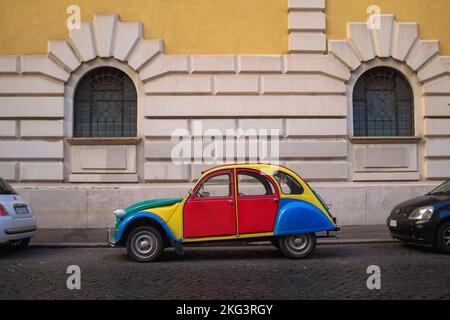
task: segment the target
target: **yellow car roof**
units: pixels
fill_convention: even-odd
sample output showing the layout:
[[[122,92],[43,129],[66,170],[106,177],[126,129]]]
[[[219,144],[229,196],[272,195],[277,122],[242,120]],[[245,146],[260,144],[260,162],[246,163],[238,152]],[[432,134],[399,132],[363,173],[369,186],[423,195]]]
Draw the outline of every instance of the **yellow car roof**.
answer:
[[[294,174],[300,178],[301,178],[298,174],[291,170],[285,167],[278,165],[259,163],[242,163],[240,164],[227,164],[219,166],[214,167],[203,172],[202,171],[202,175],[204,175],[217,171],[227,169],[239,169],[237,168],[252,169],[259,170],[264,172],[272,174],[274,172],[280,170],[278,171],[288,172],[292,174]]]

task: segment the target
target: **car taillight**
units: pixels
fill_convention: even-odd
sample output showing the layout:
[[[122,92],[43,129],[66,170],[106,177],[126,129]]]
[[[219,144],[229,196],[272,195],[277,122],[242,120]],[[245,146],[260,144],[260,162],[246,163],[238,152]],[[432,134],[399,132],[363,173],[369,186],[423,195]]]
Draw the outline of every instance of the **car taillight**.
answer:
[[[335,217],[333,217],[333,221],[336,226],[337,223],[337,218]]]
[[[1,204],[0,205],[0,216],[8,216],[8,212],[6,208]]]

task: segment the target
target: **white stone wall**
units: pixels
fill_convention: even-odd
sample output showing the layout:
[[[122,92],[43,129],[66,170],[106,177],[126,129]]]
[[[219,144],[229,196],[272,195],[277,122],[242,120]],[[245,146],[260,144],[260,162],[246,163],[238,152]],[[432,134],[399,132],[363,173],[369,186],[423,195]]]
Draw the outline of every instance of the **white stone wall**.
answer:
[[[162,175],[171,164],[171,150],[174,144],[170,139],[172,132],[177,129],[186,129],[192,134],[193,121],[202,121],[203,129],[216,128],[223,132],[227,129],[277,129],[281,132],[280,143],[280,159],[284,164],[296,166],[305,165],[301,172],[306,177],[313,180],[347,180],[347,175],[346,108],[345,85],[342,79],[349,76],[349,71],[336,61],[326,55],[278,55],[238,56],[161,56],[153,63],[141,71],[141,77],[149,79],[145,84],[145,110],[144,133],[146,138],[145,149],[145,181],[179,180],[190,181],[197,178],[195,165],[188,164],[179,170],[174,170],[167,176]],[[178,65],[176,72],[171,71],[167,66]],[[149,70],[157,70],[161,74],[157,76]],[[179,64],[182,58],[185,64]]]
[[[288,0],[288,7],[289,11],[288,18],[289,40],[289,53],[325,53],[327,49],[326,37],[325,33],[326,27],[325,0]]]
[[[382,14],[381,19],[381,28],[372,30],[368,28],[366,23],[348,23],[348,38],[344,40],[330,40],[328,44],[329,54],[342,62],[353,72],[353,76],[368,66],[385,65],[396,68],[407,77],[412,87],[415,97],[414,108],[416,137],[420,140],[414,143],[417,148],[413,153],[417,160],[412,159],[411,152],[405,157],[410,161],[404,170],[395,171],[388,167],[390,156],[385,157],[385,162],[380,167],[388,168],[376,172],[352,173],[353,180],[371,181],[408,180],[439,180],[448,179],[450,175],[449,146],[446,138],[450,136],[449,126],[450,108],[450,57],[439,56],[439,42],[435,40],[425,40],[419,39],[419,28],[417,23],[397,22],[392,14]],[[352,105],[351,96],[353,80],[349,83],[349,87],[347,92],[350,111]],[[392,141],[386,139],[384,149],[392,148]],[[412,148],[410,144],[398,145],[400,149],[407,150]],[[375,144],[383,146],[379,138]],[[417,166],[417,170],[412,169]]]
[[[64,155],[63,148],[63,142],[64,92],[64,82],[69,78],[69,73],[60,66],[46,56],[0,56],[0,175],[12,181],[63,181],[64,177],[63,166]]]

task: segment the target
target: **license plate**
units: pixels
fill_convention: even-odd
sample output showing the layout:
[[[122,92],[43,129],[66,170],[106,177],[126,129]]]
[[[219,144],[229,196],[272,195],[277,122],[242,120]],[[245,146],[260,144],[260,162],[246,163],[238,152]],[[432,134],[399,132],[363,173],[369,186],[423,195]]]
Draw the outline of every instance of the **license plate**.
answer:
[[[398,221],[394,220],[391,220],[390,222],[390,226],[393,227],[398,227]]]
[[[27,207],[25,206],[21,206],[19,207],[15,207],[15,210],[16,214],[29,214],[29,211]]]

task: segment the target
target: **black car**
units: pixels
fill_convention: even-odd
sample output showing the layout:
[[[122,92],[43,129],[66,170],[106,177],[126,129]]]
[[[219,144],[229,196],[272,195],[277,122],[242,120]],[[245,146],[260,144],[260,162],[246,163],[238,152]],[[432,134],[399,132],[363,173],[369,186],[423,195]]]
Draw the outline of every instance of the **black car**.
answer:
[[[443,253],[450,254],[450,179],[426,195],[401,203],[394,208],[387,220],[389,229],[393,238],[415,244],[438,248]]]

